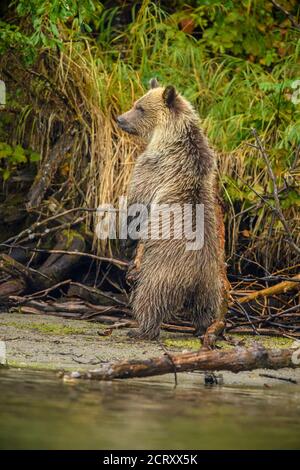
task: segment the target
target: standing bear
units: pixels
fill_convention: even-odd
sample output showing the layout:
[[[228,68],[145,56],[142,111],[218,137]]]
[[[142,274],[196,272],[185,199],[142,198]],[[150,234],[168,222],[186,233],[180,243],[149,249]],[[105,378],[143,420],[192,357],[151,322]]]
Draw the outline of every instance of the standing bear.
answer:
[[[153,340],[159,337],[161,323],[166,322],[176,315],[188,314],[194,325],[197,335],[202,335],[215,319],[219,318],[223,294],[222,279],[220,267],[223,261],[223,253],[220,247],[215,207],[216,203],[215,175],[216,159],[199,127],[199,119],[191,104],[175,90],[173,86],[161,87],[154,78],[150,82],[150,90],[142,97],[135,102],[132,109],[118,117],[117,122],[120,128],[129,133],[142,137],[148,143],[145,151],[137,158],[129,187],[128,204],[142,204],[149,208],[158,205],[176,205],[182,208],[188,205],[193,208],[192,227],[195,228],[196,205],[201,205],[203,222],[201,226],[203,241],[202,246],[195,249],[186,248],[189,241],[185,235],[179,237],[175,236],[176,227],[169,238],[144,236],[141,229],[143,251],[141,264],[137,273],[131,299],[133,312],[138,324],[138,329],[131,332],[131,336]]]

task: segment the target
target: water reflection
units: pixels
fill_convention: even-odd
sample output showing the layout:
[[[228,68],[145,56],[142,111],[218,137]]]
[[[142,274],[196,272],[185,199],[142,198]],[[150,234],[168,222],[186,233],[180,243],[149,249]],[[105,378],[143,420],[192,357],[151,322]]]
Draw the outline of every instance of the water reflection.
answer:
[[[216,449],[251,449],[300,448],[300,396],[297,388],[287,386],[268,389],[262,389],[235,387],[205,387],[196,375],[187,383],[179,379],[179,385],[176,389],[164,378],[140,381],[120,381],[111,383],[81,382],[66,384],[51,373],[8,370],[0,371],[0,392],[1,396],[0,409],[0,448],[83,449]]]

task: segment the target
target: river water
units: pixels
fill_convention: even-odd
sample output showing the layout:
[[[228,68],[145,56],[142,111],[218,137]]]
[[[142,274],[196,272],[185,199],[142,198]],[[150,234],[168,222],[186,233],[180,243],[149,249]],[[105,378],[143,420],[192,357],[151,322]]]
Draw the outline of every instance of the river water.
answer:
[[[192,380],[185,381],[179,376],[179,384],[175,389],[172,382],[163,377],[149,380],[133,380],[104,383],[88,382],[65,383],[52,372],[22,371],[12,369],[0,371],[0,449],[190,449],[300,449],[300,388],[292,384],[277,385],[273,387],[205,386],[199,374],[192,374]]]

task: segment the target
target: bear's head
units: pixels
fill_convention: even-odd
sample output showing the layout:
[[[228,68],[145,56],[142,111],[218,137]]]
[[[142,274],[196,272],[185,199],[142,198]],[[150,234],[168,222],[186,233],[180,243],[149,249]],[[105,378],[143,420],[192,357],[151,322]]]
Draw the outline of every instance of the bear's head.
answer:
[[[131,109],[123,114],[117,117],[117,123],[121,129],[127,132],[141,137],[145,139],[149,139],[153,133],[154,129],[161,123],[166,121],[168,118],[170,113],[180,109],[181,98],[177,93],[174,86],[161,87],[155,78],[150,80],[150,89],[146,94],[136,101]]]

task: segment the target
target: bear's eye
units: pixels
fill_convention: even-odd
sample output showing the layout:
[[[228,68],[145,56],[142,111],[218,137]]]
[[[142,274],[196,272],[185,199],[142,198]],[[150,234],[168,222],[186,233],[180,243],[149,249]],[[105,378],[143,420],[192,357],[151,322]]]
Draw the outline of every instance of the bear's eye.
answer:
[[[137,110],[141,112],[144,112],[144,108],[140,105],[137,105],[136,107],[136,111]]]

